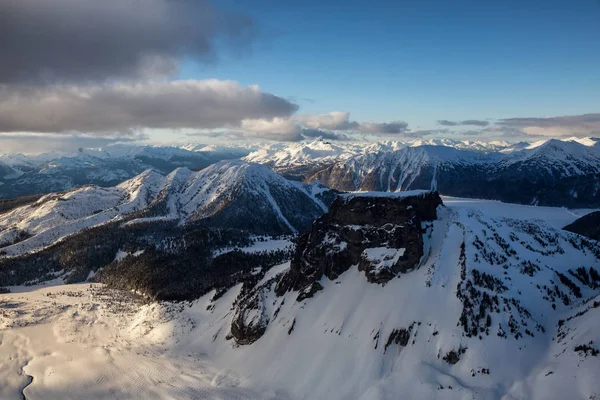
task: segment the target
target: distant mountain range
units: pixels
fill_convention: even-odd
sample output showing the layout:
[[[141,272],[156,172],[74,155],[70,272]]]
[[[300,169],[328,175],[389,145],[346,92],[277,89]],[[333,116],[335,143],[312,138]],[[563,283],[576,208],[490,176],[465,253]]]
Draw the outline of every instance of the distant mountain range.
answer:
[[[311,142],[243,145],[201,145],[189,144],[177,147],[115,145],[100,149],[82,149],[74,154],[44,154],[36,156],[12,155],[0,156],[0,199],[62,191],[88,184],[110,187],[116,185],[149,169],[153,169],[162,174],[167,174],[180,167],[199,170],[222,160],[242,158],[246,162],[264,164],[286,178],[298,181],[317,181],[336,190],[371,190],[392,191],[418,189],[434,189],[445,195],[495,199],[515,203],[578,207],[600,207],[600,140],[595,138],[570,138],[562,140],[553,139],[534,143],[482,142],[441,139],[368,143],[348,142],[329,142],[320,138]]]
[[[396,191],[418,189],[436,190],[445,195],[491,199],[524,204],[576,207],[600,207],[600,144],[597,140],[587,144],[571,141],[553,140],[526,146],[521,150],[506,148],[501,151],[479,151],[460,149],[454,147],[425,145],[401,148],[397,150],[373,152],[347,158],[317,171],[308,177],[309,181],[318,181],[335,189],[353,191]]]
[[[191,146],[191,149],[165,146],[143,146],[115,145],[100,149],[81,149],[73,154],[46,154],[27,156],[21,154],[13,155],[0,155],[0,198],[10,198],[34,194],[41,194],[66,190],[83,185],[92,184],[104,186],[114,186],[151,168],[161,173],[169,173],[180,167],[198,170],[222,160],[239,158],[249,153],[250,149],[233,147],[205,146]]]

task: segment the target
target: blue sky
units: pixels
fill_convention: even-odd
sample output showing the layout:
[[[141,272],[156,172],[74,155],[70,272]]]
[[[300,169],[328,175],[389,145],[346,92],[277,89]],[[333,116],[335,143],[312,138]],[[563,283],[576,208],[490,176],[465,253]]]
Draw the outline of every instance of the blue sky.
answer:
[[[447,137],[453,139],[531,141],[552,137],[600,136],[600,0],[506,0],[502,1],[442,0],[344,0],[308,0],[297,2],[282,0],[52,0],[0,1],[0,54],[11,54],[0,61],[0,148],[13,152],[22,139],[34,137],[43,149],[51,140],[58,149],[68,142],[71,147],[127,141],[175,142],[188,141],[214,142],[247,140],[290,141],[311,140],[319,136],[334,140],[397,140]]]
[[[199,79],[212,78],[237,80],[243,84],[257,84],[264,90],[293,100],[301,106],[300,112],[321,113],[337,110],[349,111],[353,119],[383,121],[400,119],[410,122],[411,128],[434,128],[436,120],[489,119],[570,115],[597,112],[600,101],[600,6],[599,0],[549,1],[321,1],[309,0],[301,2],[262,0],[244,2],[223,0],[219,6],[253,15],[259,23],[260,36],[250,51],[222,56],[218,62],[211,64],[184,63],[179,77]]]

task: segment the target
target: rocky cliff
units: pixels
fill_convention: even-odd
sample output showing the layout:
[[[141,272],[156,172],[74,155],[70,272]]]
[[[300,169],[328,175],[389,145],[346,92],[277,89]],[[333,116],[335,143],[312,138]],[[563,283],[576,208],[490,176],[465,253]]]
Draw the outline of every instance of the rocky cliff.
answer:
[[[331,280],[335,279],[353,265],[358,265],[360,271],[364,271],[368,281],[375,283],[385,283],[398,274],[407,272],[417,267],[423,254],[423,243],[421,222],[436,219],[436,208],[443,203],[437,192],[413,191],[403,195],[361,194],[341,195],[334,201],[328,213],[316,220],[310,231],[306,232],[299,240],[289,273],[279,283],[277,287],[278,295],[290,290],[301,290],[300,298],[306,291],[314,291],[318,281],[324,275]]]
[[[369,193],[341,195],[332,204],[328,213],[317,219],[310,230],[300,236],[289,270],[278,279],[275,288],[275,294],[280,297],[289,291],[299,292],[295,301],[301,301],[312,296],[323,288],[319,281],[324,276],[333,281],[352,266],[358,266],[370,283],[385,284],[399,274],[406,273],[419,267],[424,254],[422,222],[436,220],[438,207],[443,203],[437,192],[415,191],[401,194]],[[260,316],[265,306],[260,300],[266,297],[252,294],[246,298],[253,300],[239,303],[231,333],[238,344],[247,344],[259,338],[266,328],[268,320]],[[249,326],[244,326],[244,321],[248,321]]]
[[[591,239],[598,240],[600,241],[600,211],[596,211],[588,214],[578,219],[572,223],[564,227],[565,230],[585,236]]]

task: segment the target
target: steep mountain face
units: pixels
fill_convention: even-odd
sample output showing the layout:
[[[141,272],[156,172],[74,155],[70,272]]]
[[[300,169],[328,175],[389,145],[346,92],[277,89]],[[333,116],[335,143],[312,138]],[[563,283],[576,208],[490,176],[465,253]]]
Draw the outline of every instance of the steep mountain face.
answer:
[[[596,211],[588,214],[578,219],[571,224],[564,227],[565,230],[584,236],[594,240],[600,241],[600,211]]]
[[[296,233],[308,228],[312,222],[326,210],[327,193],[329,189],[317,184],[308,185],[286,180],[263,165],[234,161],[218,163],[194,174],[187,170],[177,170],[167,177],[167,183],[156,204],[146,214],[153,217],[154,211],[159,207],[165,207],[165,215],[184,221],[201,221],[205,226],[230,227],[261,233],[277,234],[286,233]]]
[[[536,207],[520,206],[520,212],[498,202],[495,210],[480,211],[474,202],[450,202],[448,207],[440,206],[435,194],[418,193],[418,199],[399,198],[393,206],[391,197],[353,197],[335,202],[329,215],[322,217],[299,243],[291,264],[272,269],[259,282],[240,286],[217,300],[205,297],[186,316],[202,320],[202,328],[183,340],[187,347],[208,349],[208,357],[220,366],[231,365],[242,379],[251,379],[259,385],[278,385],[292,397],[382,399],[394,399],[401,393],[408,398],[534,398],[592,398],[600,392],[596,371],[600,366],[599,350],[600,284],[600,245],[535,218],[542,215]],[[386,228],[377,222],[380,211],[390,209],[399,216]],[[421,218],[422,257],[413,238],[419,227],[406,223],[413,218]],[[390,272],[382,279],[372,279],[372,271],[383,266]],[[344,256],[347,247],[354,253],[368,257]],[[377,257],[370,257],[370,249],[377,249]],[[397,262],[408,256],[404,265]],[[545,209],[543,213],[562,212]],[[328,264],[321,262],[324,253]]]
[[[480,198],[487,198],[518,203],[578,207],[595,207],[600,205],[600,148],[579,143],[550,140],[538,146],[508,153],[490,152],[477,152],[440,146],[407,147],[396,151],[360,155],[325,168],[308,178],[340,190],[391,191],[421,189],[436,190],[445,195]]]
[[[418,267],[423,255],[422,222],[436,219],[436,209],[442,202],[438,194],[431,192],[407,192],[400,196],[390,197],[383,194],[362,194],[342,195],[333,202],[328,213],[316,220],[311,229],[298,239],[296,255],[292,260],[290,271],[278,284],[277,293],[282,294],[289,290],[300,291],[305,296],[311,295],[322,288],[318,282],[324,276],[332,280],[338,277],[352,265],[358,265],[358,269],[364,272],[370,282],[385,283],[400,273],[405,273]]]
[[[330,190],[318,184],[309,185],[288,181],[262,165],[224,161],[197,172],[182,168],[164,176],[155,171],[149,170],[114,187],[89,186],[66,192],[47,195],[30,204],[15,208],[0,215],[0,251],[8,255],[18,255],[47,246],[67,236],[91,227],[117,221],[130,225],[158,221],[171,221],[180,225],[193,223],[199,226],[244,230],[257,234],[271,234],[294,233],[307,229],[326,209],[333,196]]]
[[[209,150],[193,151],[172,147],[115,145],[100,149],[80,149],[76,154],[66,155],[49,155],[30,156],[16,155],[0,157],[0,198],[12,198],[26,195],[47,193],[68,190],[77,186],[93,184],[107,187],[116,185],[151,168],[165,174],[172,172],[175,168],[184,167],[197,170],[222,160],[236,157],[226,151],[213,151]],[[3,165],[11,169],[4,171]]]

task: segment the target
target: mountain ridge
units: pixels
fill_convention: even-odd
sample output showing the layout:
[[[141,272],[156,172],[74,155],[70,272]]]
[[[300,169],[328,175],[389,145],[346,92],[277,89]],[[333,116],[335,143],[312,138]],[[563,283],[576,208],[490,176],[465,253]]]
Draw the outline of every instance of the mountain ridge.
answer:
[[[179,224],[198,223],[208,227],[233,228],[260,234],[296,233],[307,228],[315,218],[323,213],[332,197],[329,189],[316,184],[304,184],[289,181],[278,175],[265,166],[237,161],[223,161],[196,172],[182,167],[165,176],[151,169],[114,187],[86,186],[63,193],[45,195],[31,203],[0,214],[0,244],[4,253],[16,255],[47,246],[62,238],[88,228],[114,221],[121,221],[129,225],[157,221],[172,221]]]

